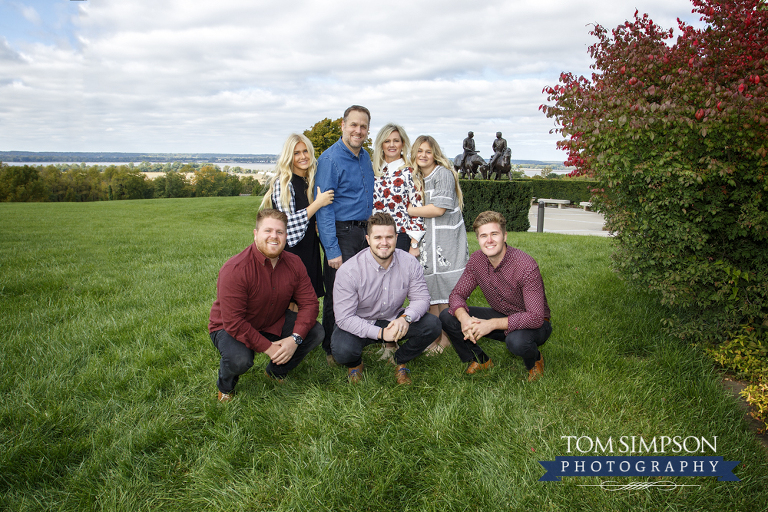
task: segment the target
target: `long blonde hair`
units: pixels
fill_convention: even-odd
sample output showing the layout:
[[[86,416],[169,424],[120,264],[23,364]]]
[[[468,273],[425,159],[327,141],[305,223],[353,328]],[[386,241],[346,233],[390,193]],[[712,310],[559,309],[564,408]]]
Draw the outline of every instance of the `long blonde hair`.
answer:
[[[426,141],[431,148],[436,165],[442,166],[449,170],[453,174],[455,186],[455,192],[460,211],[463,209],[463,194],[459,184],[459,178],[458,174],[455,170],[452,162],[443,153],[440,147],[434,138],[428,135],[419,135],[411,147],[410,159],[413,164],[413,178],[415,190],[424,191],[424,177],[422,169],[418,165],[417,155],[419,147]]]
[[[403,146],[401,155],[404,161],[404,165],[399,168],[410,167],[410,141],[404,129],[400,126],[394,123],[388,123],[381,128],[377,134],[374,145],[373,162],[374,175],[379,178],[382,174],[382,170],[386,163],[382,149],[383,143],[393,132],[397,132],[402,140]]]
[[[314,201],[314,187],[317,164],[312,143],[305,135],[292,133],[285,142],[277,161],[275,169],[277,174],[273,180],[271,180],[269,187],[263,198],[260,209],[269,208],[273,208],[272,196],[275,182],[279,180],[280,184],[280,196],[279,200],[282,211],[289,211],[291,194],[288,185],[291,180],[293,173],[292,169],[295,148],[299,142],[303,142],[306,146],[310,156],[310,166],[307,172],[307,180],[308,184],[307,195],[310,204]]]

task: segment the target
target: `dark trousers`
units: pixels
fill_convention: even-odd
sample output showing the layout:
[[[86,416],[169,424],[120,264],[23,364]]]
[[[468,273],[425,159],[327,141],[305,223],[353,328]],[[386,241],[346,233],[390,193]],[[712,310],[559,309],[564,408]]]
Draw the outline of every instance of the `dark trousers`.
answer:
[[[404,364],[421,354],[440,334],[442,328],[439,319],[434,315],[426,313],[422,318],[411,324],[404,338],[408,339],[400,346],[393,356],[396,364]],[[383,342],[379,340],[359,337],[335,326],[332,336],[331,346],[334,359],[340,364],[349,367],[359,366],[362,362],[362,352],[365,346]],[[390,321],[380,320],[375,322],[376,326],[382,328],[388,325]]]
[[[253,365],[255,352],[223,330],[210,333],[211,340],[221,355],[217,387],[223,393],[228,393],[232,391],[239,380],[239,376],[247,372]],[[270,361],[266,368],[266,372],[275,378],[282,379],[303,360],[308,353],[322,342],[324,335],[323,328],[318,322],[313,327],[287,363],[278,365]],[[272,342],[291,336],[297,315],[294,311],[287,310],[285,322],[280,336],[265,332],[259,332]]]
[[[506,335],[503,330],[495,330],[489,333],[485,337],[505,342],[508,349],[512,354],[522,357],[527,370],[534,367],[535,363],[540,357],[539,346],[543,345],[551,334],[552,330],[550,321],[544,321],[542,326],[537,329],[524,329],[513,331]],[[485,363],[489,358],[477,344],[465,339],[461,329],[461,322],[450,314],[447,308],[439,314],[442,325],[461,361],[467,363],[474,361]],[[503,318],[507,316],[490,308],[478,307],[469,307],[469,315],[481,319]]]
[[[409,235],[407,233],[399,232],[398,231],[396,241],[396,248],[408,252],[410,249],[411,240]]]
[[[365,238],[367,233],[366,228],[360,224],[344,221],[336,221],[336,234],[344,263],[363,249],[369,247]],[[327,258],[324,254],[323,263],[323,276],[326,293],[323,299],[322,324],[325,331],[325,338],[323,342],[323,348],[327,354],[331,354],[331,338],[335,324],[335,316],[333,310],[333,288],[335,280],[336,270],[328,265]]]

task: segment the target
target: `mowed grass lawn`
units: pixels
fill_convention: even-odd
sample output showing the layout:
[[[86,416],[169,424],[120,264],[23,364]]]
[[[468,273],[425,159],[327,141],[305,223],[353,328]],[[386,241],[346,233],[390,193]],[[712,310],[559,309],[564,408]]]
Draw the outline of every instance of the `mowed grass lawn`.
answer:
[[[467,376],[453,349],[436,358],[420,357],[411,364],[413,387],[397,387],[392,369],[367,352],[365,378],[359,385],[347,385],[345,369],[327,367],[322,349],[315,350],[282,386],[263,377],[266,356],[258,355],[254,369],[241,378],[234,401],[223,405],[214,400],[218,357],[206,330],[219,267],[251,242],[258,198],[237,197],[56,204],[0,204],[0,383],[0,510],[372,510],[484,510],[670,510],[755,511],[768,509],[766,453],[750,433],[735,399],[721,388],[718,374],[702,353],[660,333],[665,311],[650,297],[629,288],[609,269],[610,241],[605,238],[510,232],[509,243],[533,255],[540,264],[552,312],[553,335],[544,347],[546,376],[528,385],[522,361],[509,355],[500,342],[482,341],[497,367],[474,377]],[[714,478],[663,478],[692,487],[611,492],[592,486],[609,479],[564,477],[561,482],[538,482],[545,471],[538,461],[567,455],[566,435],[597,437],[717,436],[717,455],[740,462],[735,471],[741,482],[719,482]],[[615,478],[623,483],[661,478]],[[473,303],[484,304],[477,292]],[[470,250],[478,249],[473,235]]]

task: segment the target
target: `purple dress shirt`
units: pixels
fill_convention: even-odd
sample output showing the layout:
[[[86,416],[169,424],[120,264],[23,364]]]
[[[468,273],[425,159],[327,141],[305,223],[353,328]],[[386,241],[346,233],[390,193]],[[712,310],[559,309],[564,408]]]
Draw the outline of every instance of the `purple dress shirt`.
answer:
[[[333,295],[334,299],[333,306],[336,323],[340,329],[362,338],[378,339],[380,328],[373,324],[378,320],[393,321],[402,309],[405,299],[409,299],[409,304],[404,313],[410,316],[413,322],[418,321],[429,309],[430,298],[422,268],[417,259],[400,249],[396,249],[388,269],[381,267],[374,258],[369,247],[342,264],[336,273]]]

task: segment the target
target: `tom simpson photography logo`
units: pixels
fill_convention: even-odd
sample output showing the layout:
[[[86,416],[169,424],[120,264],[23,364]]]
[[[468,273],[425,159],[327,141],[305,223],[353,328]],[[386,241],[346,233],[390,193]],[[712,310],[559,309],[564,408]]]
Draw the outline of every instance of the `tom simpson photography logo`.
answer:
[[[565,476],[580,477],[717,477],[718,481],[740,481],[732,472],[740,461],[725,461],[722,456],[717,456],[717,437],[675,436],[661,436],[648,439],[641,436],[625,436],[604,438],[585,436],[561,436],[566,446],[566,453],[575,455],[557,456],[554,461],[538,461],[547,471],[538,481],[558,481]],[[596,485],[606,490],[634,490],[652,487],[658,487],[669,490],[679,487],[690,487],[666,480],[643,482],[633,482],[622,484],[613,480]]]

